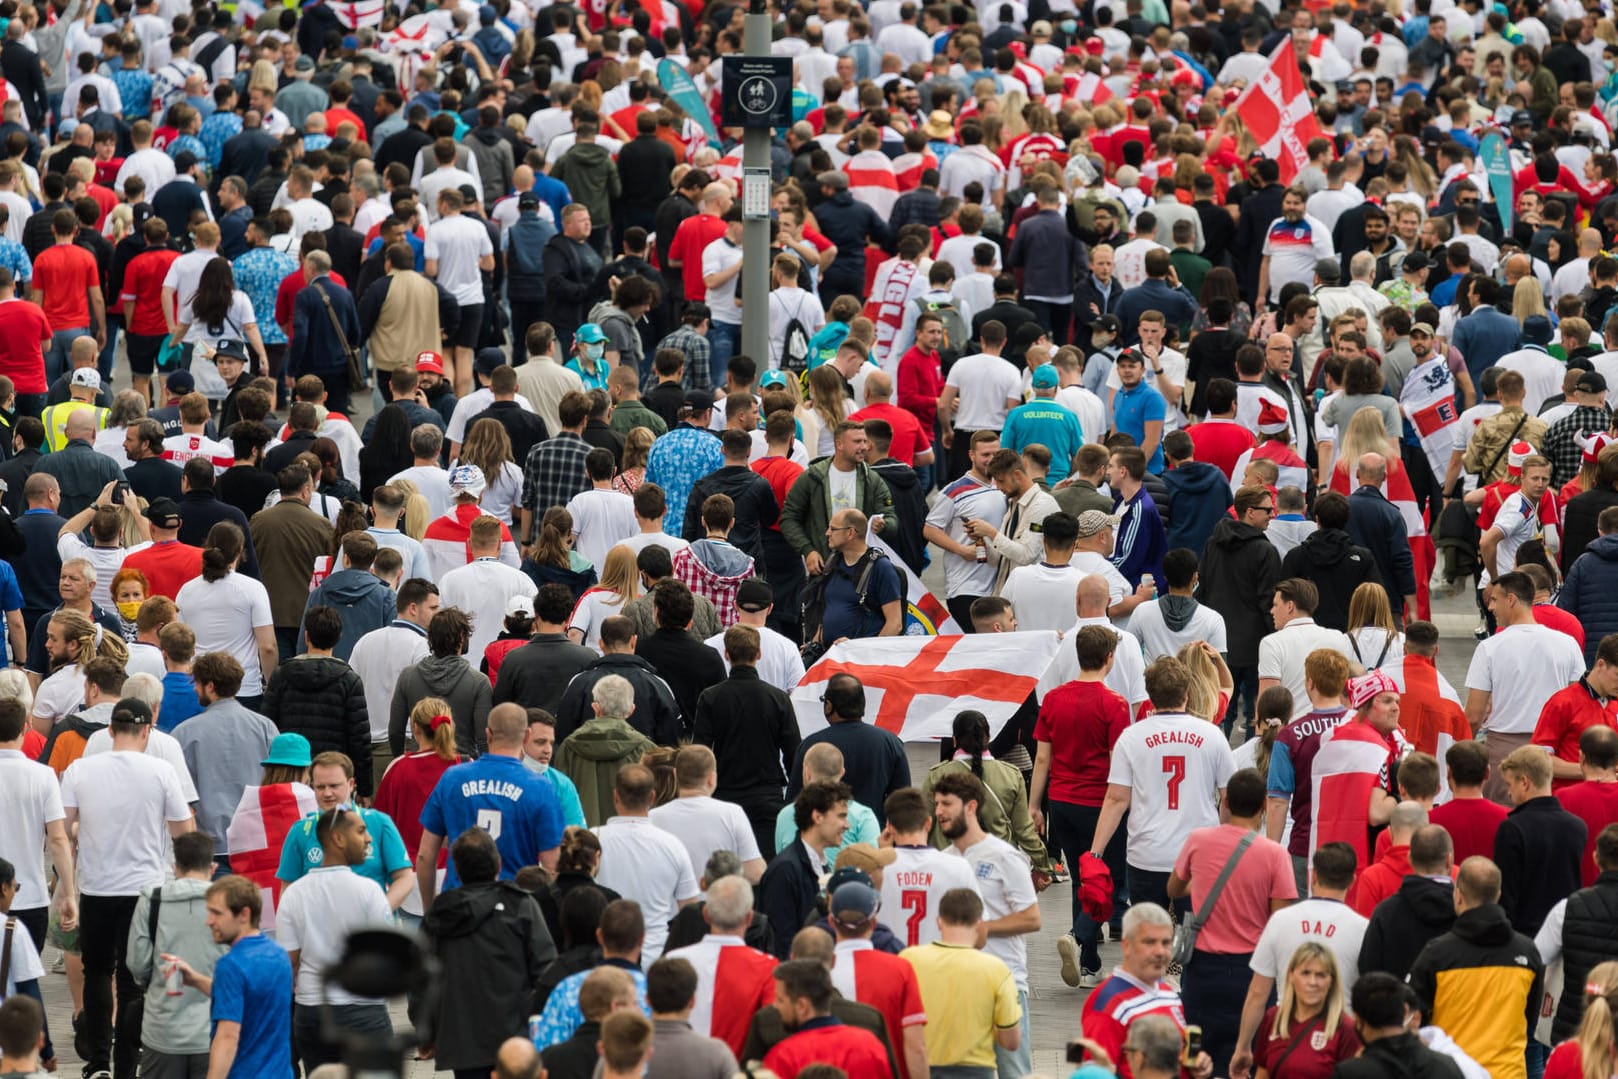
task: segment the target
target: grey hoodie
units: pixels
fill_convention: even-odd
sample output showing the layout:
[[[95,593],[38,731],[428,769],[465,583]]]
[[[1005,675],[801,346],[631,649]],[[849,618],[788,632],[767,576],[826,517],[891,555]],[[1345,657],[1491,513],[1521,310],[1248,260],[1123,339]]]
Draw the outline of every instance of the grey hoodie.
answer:
[[[463,755],[471,756],[486,751],[486,719],[492,704],[492,689],[487,677],[469,665],[464,656],[429,656],[402,672],[396,684],[390,710],[389,741],[395,758],[403,753],[405,733],[410,709],[424,697],[440,697],[449,704],[455,725],[457,749]]]
[[[143,1047],[167,1055],[205,1054],[210,1050],[210,998],[189,986],[178,996],[168,996],[161,968],[163,954],[179,955],[199,974],[210,977],[217,961],[228,949],[214,940],[207,926],[205,894],[211,882],[203,880],[179,879],[162,883],[155,942],[149,930],[152,895],[160,886],[143,887],[130,923],[127,964],[136,983],[145,989],[145,1016],[141,1030]]]
[[[1276,518],[1271,521],[1265,535],[1283,557],[1319,529],[1314,520],[1287,520]]]

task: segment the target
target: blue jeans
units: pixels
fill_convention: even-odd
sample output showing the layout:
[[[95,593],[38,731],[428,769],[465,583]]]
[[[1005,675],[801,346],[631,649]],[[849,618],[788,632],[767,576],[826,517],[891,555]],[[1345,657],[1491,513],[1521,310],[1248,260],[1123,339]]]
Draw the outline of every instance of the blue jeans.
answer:
[[[1050,801],[1047,811],[1051,845],[1060,850],[1063,863],[1072,878],[1072,934],[1081,946],[1080,968],[1097,971],[1102,968],[1099,954],[1100,925],[1085,913],[1079,901],[1079,859],[1090,849],[1101,808],[1069,803]],[[1111,872],[1114,886],[1114,902],[1113,923],[1118,925],[1130,901],[1124,860],[1127,814],[1122,818],[1102,857]]]
[[[728,361],[740,348],[741,324],[728,324],[715,320],[710,322],[707,338],[710,344],[710,375],[711,385],[717,388],[725,385]]]
[[[69,368],[72,342],[79,337],[91,335],[90,327],[82,327],[52,332],[52,344],[45,357],[47,383],[53,383],[65,371]]]
[[[1018,988],[1018,1000],[1021,1010],[1019,1047],[1015,1050],[1007,1050],[996,1043],[994,1049],[997,1065],[998,1079],[1022,1079],[1033,1071],[1032,1065],[1031,1032],[1027,989]]]
[[[1242,1009],[1252,974],[1249,965],[1251,954],[1216,954],[1197,950],[1182,974],[1181,996],[1187,1023],[1199,1025],[1203,1033],[1203,1048],[1215,1062],[1216,1069],[1223,1070],[1233,1055],[1240,1023]]]
[[[1550,1048],[1530,1037],[1526,1045],[1525,1057],[1528,1079],[1542,1079],[1550,1052]]]
[[[104,387],[110,387],[113,375],[115,353],[118,335],[118,323],[109,319],[106,330],[106,346],[101,350],[98,360],[98,370]]]

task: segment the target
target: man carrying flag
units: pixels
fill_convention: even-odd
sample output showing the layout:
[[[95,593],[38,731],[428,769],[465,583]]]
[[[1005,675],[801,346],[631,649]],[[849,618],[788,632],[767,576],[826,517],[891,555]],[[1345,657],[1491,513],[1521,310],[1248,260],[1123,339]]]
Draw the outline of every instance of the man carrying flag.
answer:
[[[1454,381],[1445,358],[1433,349],[1434,328],[1426,322],[1417,322],[1410,329],[1409,342],[1418,363],[1405,378],[1400,394],[1401,408],[1414,431],[1434,476],[1444,476],[1454,445],[1454,425],[1459,422]]]
[[[1355,718],[1323,734],[1314,760],[1312,778],[1315,812],[1310,854],[1325,843],[1342,841],[1354,848],[1359,866],[1370,864],[1369,828],[1387,823],[1398,800],[1389,790],[1392,772],[1400,753],[1401,738],[1397,735],[1400,710],[1400,690],[1392,678],[1378,670],[1348,681],[1349,700]]]
[[[1308,163],[1307,144],[1323,134],[1313,112],[1299,68],[1292,38],[1287,36],[1270,56],[1267,68],[1228,110],[1240,116],[1265,157],[1278,162],[1281,184],[1291,184],[1293,177]]]

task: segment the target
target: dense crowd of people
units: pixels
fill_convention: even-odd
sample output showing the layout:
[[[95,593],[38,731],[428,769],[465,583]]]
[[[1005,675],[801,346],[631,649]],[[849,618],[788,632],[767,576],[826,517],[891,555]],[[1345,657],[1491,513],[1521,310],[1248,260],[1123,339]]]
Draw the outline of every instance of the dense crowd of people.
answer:
[[[786,2],[767,3],[772,55],[792,61],[792,125],[770,133],[767,355],[743,350],[742,131],[718,127],[745,10],[718,1],[529,4],[0,1],[0,648],[0,1075],[44,1076],[76,1057],[86,1079],[311,1075],[397,1050],[462,1079],[732,1079],[1022,1079],[1035,1073],[1029,947],[1054,953],[1070,995],[1059,1030],[1074,1077],[1603,1079],[1618,1051],[1618,431],[1605,397],[1618,372],[1617,22],[1600,4],[1529,0]],[[1059,633],[1039,690],[995,713],[953,707],[938,764],[916,775],[886,694],[924,695],[934,666],[889,667],[870,637]],[[395,1041],[395,1010],[345,977],[356,932],[393,925],[432,973],[407,986],[409,1036]],[[1471,590],[1479,615],[1461,688],[1440,671],[1439,599]],[[72,1022],[46,1027],[43,987],[59,954]]]

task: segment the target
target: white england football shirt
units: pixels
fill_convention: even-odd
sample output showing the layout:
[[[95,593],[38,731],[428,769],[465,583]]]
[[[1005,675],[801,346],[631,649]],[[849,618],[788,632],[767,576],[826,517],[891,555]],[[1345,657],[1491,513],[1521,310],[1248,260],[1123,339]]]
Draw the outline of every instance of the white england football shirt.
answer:
[[[1232,751],[1217,727],[1186,713],[1156,713],[1125,729],[1113,750],[1108,784],[1131,788],[1132,800],[1128,816],[1127,862],[1138,869],[1155,872],[1169,872],[1192,830],[1218,825],[1220,796],[1235,768]]]
[[[929,846],[895,846],[896,861],[884,869],[879,916],[881,922],[907,946],[927,945],[941,938],[936,917],[944,893],[957,888],[969,888],[980,895],[982,891],[971,866],[958,855],[937,850]]]

